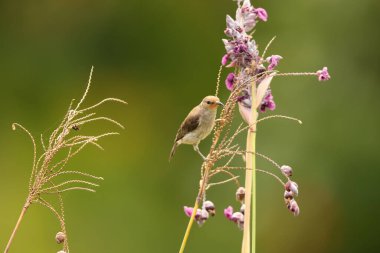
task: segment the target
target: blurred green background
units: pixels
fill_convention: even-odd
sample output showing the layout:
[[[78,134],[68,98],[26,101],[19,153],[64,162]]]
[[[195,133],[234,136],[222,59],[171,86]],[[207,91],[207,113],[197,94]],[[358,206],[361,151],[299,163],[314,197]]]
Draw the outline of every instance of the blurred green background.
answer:
[[[27,193],[27,184],[31,167],[32,145],[24,133],[11,131],[11,122],[20,122],[38,137],[40,133],[48,134],[62,117],[71,99],[81,97],[91,66],[95,66],[92,89],[85,104],[90,105],[105,97],[115,96],[128,100],[129,106],[107,104],[99,110],[99,115],[110,115],[127,126],[120,137],[111,137],[102,141],[105,152],[90,147],[71,162],[68,168],[81,169],[106,178],[97,193],[73,192],[65,194],[67,224],[72,252],[177,252],[188,220],[183,213],[183,205],[192,205],[197,191],[201,161],[191,147],[181,146],[170,165],[167,160],[177,128],[190,109],[206,95],[214,93],[216,76],[224,50],[222,42],[226,14],[235,14],[235,3],[229,0],[189,1],[168,0],[154,1],[129,0],[87,1],[0,1],[0,169],[0,245],[4,247],[18,216]],[[314,78],[295,77],[274,79],[272,88],[278,108],[275,113],[298,117],[305,123],[301,126],[288,121],[274,120],[263,123],[258,130],[258,151],[270,156],[281,164],[291,164],[295,171],[294,180],[299,183],[301,215],[295,219],[283,204],[282,189],[276,181],[264,175],[258,174],[258,213],[257,228],[258,252],[345,252],[378,252],[380,195],[377,187],[379,180],[379,99],[380,85],[379,70],[380,46],[379,21],[380,2],[376,0],[349,1],[337,0],[318,0],[266,1],[253,1],[255,6],[265,8],[269,14],[268,23],[258,23],[255,39],[262,48],[274,35],[278,36],[269,53],[285,57],[278,69],[283,72],[314,71],[328,65],[332,80],[321,84]],[[240,252],[242,234],[234,224],[226,221],[222,214],[224,208],[231,204],[238,207],[234,199],[235,185],[229,184],[211,190],[207,196],[216,204],[218,215],[200,228],[194,226],[186,252]],[[21,225],[10,252],[55,252],[60,249],[53,238],[60,227],[50,211],[39,206],[32,206]],[[93,131],[118,130],[108,123],[99,123]],[[210,137],[199,146],[205,152],[210,142]],[[268,163],[259,160],[259,168],[271,169]],[[224,101],[228,94],[223,85],[221,97]],[[243,145],[245,136],[238,139]]]

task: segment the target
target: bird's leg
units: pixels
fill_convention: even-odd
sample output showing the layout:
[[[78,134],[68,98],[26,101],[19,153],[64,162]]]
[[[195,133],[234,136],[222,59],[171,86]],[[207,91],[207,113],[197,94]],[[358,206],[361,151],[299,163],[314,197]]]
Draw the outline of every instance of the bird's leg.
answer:
[[[204,159],[202,160],[207,160],[207,158],[203,155],[199,149],[198,144],[194,145],[193,144],[194,150]]]

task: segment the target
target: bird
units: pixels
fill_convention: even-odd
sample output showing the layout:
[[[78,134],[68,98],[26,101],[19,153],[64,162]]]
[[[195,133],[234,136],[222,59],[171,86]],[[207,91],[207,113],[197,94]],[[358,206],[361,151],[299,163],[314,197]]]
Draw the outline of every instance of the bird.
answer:
[[[170,153],[169,160],[170,161],[174,155],[176,150],[179,145],[184,144],[192,145],[195,151],[206,161],[206,158],[200,151],[198,146],[200,142],[208,136],[211,132],[214,126],[216,117],[217,109],[219,105],[224,106],[218,97],[214,96],[206,96],[201,102],[201,103],[192,109],[180,126],[176,135],[173,146]]]

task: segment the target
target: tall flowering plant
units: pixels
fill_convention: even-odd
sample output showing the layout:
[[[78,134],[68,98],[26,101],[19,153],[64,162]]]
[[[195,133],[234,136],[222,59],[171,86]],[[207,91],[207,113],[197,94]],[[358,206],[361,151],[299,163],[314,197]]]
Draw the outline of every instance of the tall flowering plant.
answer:
[[[194,207],[184,207],[185,214],[190,217],[189,223],[179,252],[183,252],[194,220],[200,225],[204,224],[208,219],[216,214],[215,204],[206,198],[206,193],[211,187],[234,181],[237,186],[236,199],[241,205],[236,213],[231,205],[224,209],[224,216],[229,220],[235,223],[243,232],[242,253],[256,252],[256,172],[264,173],[271,176],[280,182],[284,190],[284,198],[285,206],[297,217],[300,213],[300,208],[295,199],[298,194],[298,184],[292,180],[293,170],[289,165],[281,165],[267,156],[256,151],[256,127],[258,123],[268,119],[278,118],[292,120],[302,123],[299,119],[281,115],[261,116],[266,112],[276,110],[276,104],[272,93],[271,84],[274,78],[282,76],[316,76],[320,82],[331,79],[326,66],[316,72],[298,73],[281,73],[276,69],[283,58],[279,55],[264,56],[274,39],[269,42],[261,55],[252,34],[253,30],[259,21],[268,21],[268,15],[266,9],[253,7],[250,0],[238,0],[235,18],[227,15],[226,20],[227,27],[224,32],[227,38],[222,40],[226,51],[221,61],[221,67],[219,72],[216,93],[218,95],[220,75],[223,67],[230,70],[225,80],[226,87],[230,92],[215,129],[212,143],[207,158],[201,166],[201,173],[200,186]],[[267,160],[271,165],[278,168],[279,176],[269,171],[256,168],[256,157]],[[236,120],[234,116],[234,111],[237,107],[244,122],[235,131],[231,131],[231,123]],[[246,147],[234,142],[236,137],[247,130],[247,138]],[[239,169],[245,170],[245,181],[244,186],[240,185],[239,178],[234,172]],[[245,159],[245,166],[236,167],[230,165],[232,161],[241,156]],[[217,182],[213,181],[216,174],[224,174],[230,178]]]

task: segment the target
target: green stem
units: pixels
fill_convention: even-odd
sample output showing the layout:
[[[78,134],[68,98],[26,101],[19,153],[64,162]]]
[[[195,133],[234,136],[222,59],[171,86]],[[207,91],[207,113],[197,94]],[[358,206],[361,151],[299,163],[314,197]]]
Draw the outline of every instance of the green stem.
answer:
[[[250,125],[252,126],[249,130],[251,134],[250,146],[250,150],[253,152],[251,162],[252,173],[251,200],[251,224],[252,222],[251,231],[251,252],[254,253],[256,252],[256,226],[257,222],[256,215],[256,185],[257,187],[256,180],[256,128],[256,124],[253,123],[257,121],[258,115],[257,109],[254,106],[256,103],[255,99],[257,94],[256,84],[253,82],[251,85],[252,107],[251,110]]]
[[[256,226],[257,222],[256,215],[256,158],[255,153],[252,156],[252,190],[251,211],[251,220],[252,224],[251,228],[252,232],[251,243],[251,252],[254,253],[256,252]],[[254,152],[256,151],[256,132],[251,132],[252,138],[251,143],[252,147],[252,151]]]

